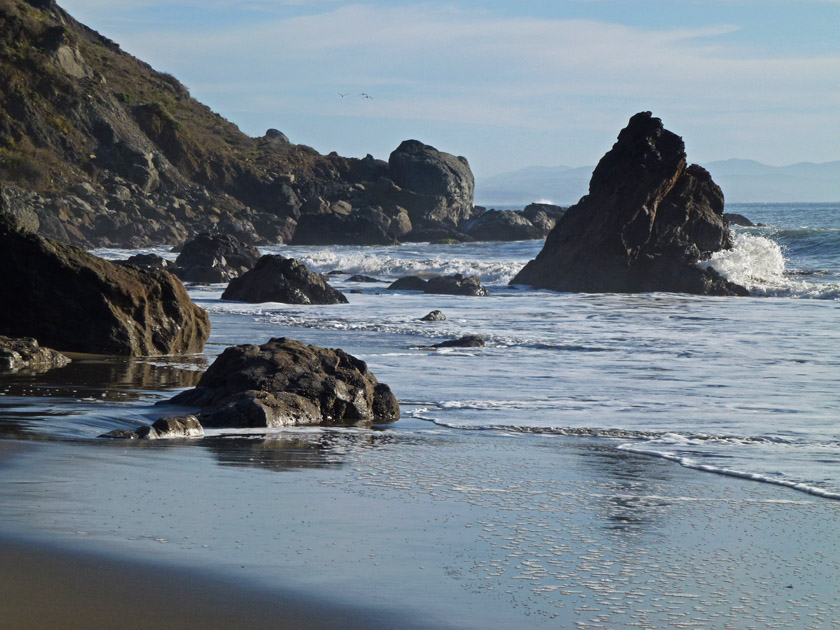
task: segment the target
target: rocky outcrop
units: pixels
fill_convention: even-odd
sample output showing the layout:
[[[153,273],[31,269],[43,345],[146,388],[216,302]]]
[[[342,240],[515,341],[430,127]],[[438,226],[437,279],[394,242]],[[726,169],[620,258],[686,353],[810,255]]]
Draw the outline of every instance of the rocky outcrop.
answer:
[[[466,158],[445,153],[416,140],[405,140],[391,154],[388,161],[390,181],[400,190],[391,191],[390,197],[397,198],[400,191],[407,191],[410,195],[405,195],[400,204],[407,211],[414,227],[427,227],[431,224],[438,226],[454,228],[473,214],[474,178]],[[380,192],[383,196],[387,196],[384,190]]]
[[[613,147],[600,161],[592,175],[589,194],[568,210],[548,236],[543,250],[510,282],[561,291],[600,292],[628,292],[667,291],[711,295],[746,295],[746,289],[727,281],[710,269],[701,269],[696,263],[709,257],[711,253],[732,247],[731,233],[723,217],[724,195],[705,170],[695,165],[688,166],[682,138],[664,129],[660,120],[646,111],[632,117]]]
[[[35,338],[12,338],[0,335],[0,372],[9,371],[15,372],[22,370],[41,372],[65,366],[71,362],[68,357],[49,348],[41,347]]]
[[[336,425],[368,425],[375,422],[391,422],[399,419],[399,405],[389,387],[378,382],[365,363],[341,350],[326,349],[285,338],[275,338],[262,345],[244,345],[227,348],[206,371],[196,388],[177,395],[168,403],[198,408],[196,416],[204,427],[272,427],[309,424]]]
[[[159,355],[201,352],[209,335],[210,323],[207,314],[192,302],[178,279],[164,271],[149,272],[108,262],[76,247],[17,230],[12,222],[0,215],[0,302],[0,334],[16,337],[34,337],[41,343],[59,351],[132,356]]]
[[[186,282],[207,283],[217,283],[226,282],[241,275],[255,266],[260,257],[259,251],[254,247],[244,243],[234,236],[227,234],[202,234],[184,245],[175,262],[174,273]]]
[[[429,294],[458,295],[471,296],[486,296],[490,294],[488,290],[481,286],[479,279],[475,276],[465,276],[461,274],[455,274],[451,276],[437,276],[426,280],[417,276],[406,276],[398,279],[389,286],[387,290],[403,290],[422,291]]]
[[[512,211],[489,210],[466,222],[462,227],[463,231],[476,241],[508,241],[544,239],[556,223],[557,219],[565,213],[564,208],[547,204],[531,204],[522,210]]]
[[[222,300],[232,300],[251,303],[276,302],[292,304],[334,304],[347,303],[345,296],[326,282],[322,276],[311,271],[302,263],[292,258],[287,258],[280,255],[265,255],[260,258],[255,267],[241,276],[232,280],[221,296]]]
[[[353,208],[348,205],[346,209],[339,206],[338,209],[329,208],[323,212],[313,212],[301,214],[292,240],[293,245],[390,245],[398,242],[392,228],[393,219],[385,214],[380,207]]]

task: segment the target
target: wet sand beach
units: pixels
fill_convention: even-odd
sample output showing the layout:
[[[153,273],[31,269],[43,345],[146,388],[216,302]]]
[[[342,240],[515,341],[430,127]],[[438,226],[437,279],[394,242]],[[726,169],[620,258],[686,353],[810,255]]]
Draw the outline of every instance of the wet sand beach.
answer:
[[[75,551],[69,555],[4,543],[2,583],[14,586],[21,605],[3,609],[4,616],[36,611],[31,623],[39,623],[76,604],[83,614],[122,614],[148,627],[196,627],[258,627],[335,627],[334,618],[308,615],[309,604],[323,600],[334,611],[362,609],[360,627],[384,627],[400,618],[398,626],[471,628],[568,627],[830,628],[840,616],[839,504],[770,485],[690,471],[671,462],[618,452],[592,440],[430,430],[417,421],[406,421],[398,430],[288,431],[273,435],[214,436],[193,444],[113,445],[42,444],[15,456],[0,482],[0,502],[6,531],[35,533]],[[271,625],[297,596],[304,602],[279,626]],[[158,563],[155,569],[141,566],[136,559]],[[236,620],[244,609],[249,616],[247,625]],[[100,564],[103,552],[118,560]],[[37,464],[49,460],[49,472]]]

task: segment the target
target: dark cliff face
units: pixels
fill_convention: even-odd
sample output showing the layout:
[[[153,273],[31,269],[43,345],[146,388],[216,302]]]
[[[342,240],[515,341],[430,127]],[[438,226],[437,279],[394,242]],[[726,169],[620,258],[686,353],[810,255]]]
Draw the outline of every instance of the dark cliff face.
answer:
[[[387,218],[384,228],[374,221],[369,234],[354,237],[361,243],[392,239],[413,229],[406,208],[419,223],[455,225],[472,211],[472,176],[466,161],[418,143],[437,156],[439,164],[451,165],[452,177],[428,180],[425,161],[402,173],[407,183],[395,185],[387,162],[369,157],[359,159],[319,154],[312,148],[292,143],[282,132],[272,128],[261,138],[249,138],[234,125],[191,97],[187,89],[173,76],[161,73],[121,50],[117,44],[79,23],[51,1],[0,0],[0,182],[5,182],[10,211],[37,217],[40,234],[84,246],[139,246],[181,242],[201,232],[230,233],[253,245],[291,241],[302,209],[310,200],[321,199],[327,209],[322,218],[326,226],[341,232],[348,225],[358,231],[358,221],[343,219],[350,211],[379,212]],[[433,180],[447,189],[439,193],[412,189]],[[308,217],[308,238],[317,240]]]
[[[616,292],[669,291],[720,295],[745,294],[744,289],[725,281],[711,271],[698,268],[695,264],[717,250],[732,248],[729,226],[723,216],[724,195],[705,170],[695,165],[687,166],[683,139],[664,128],[660,120],[646,111],[633,116],[613,147],[601,160],[592,175],[589,194],[566,212],[549,235],[541,253],[511,281],[561,291]]]

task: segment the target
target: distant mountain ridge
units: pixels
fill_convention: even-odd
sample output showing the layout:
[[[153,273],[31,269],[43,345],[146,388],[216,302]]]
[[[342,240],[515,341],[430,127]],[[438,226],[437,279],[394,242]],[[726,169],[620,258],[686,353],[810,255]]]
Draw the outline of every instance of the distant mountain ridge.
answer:
[[[840,161],[820,163],[803,162],[785,166],[770,166],[753,160],[730,159],[703,164],[724,192],[727,202],[734,203],[765,202],[825,202],[840,201]],[[476,203],[484,206],[525,204],[539,200],[561,205],[574,204],[587,192],[593,166],[577,167],[559,166],[553,167],[533,166],[522,169],[476,180]]]

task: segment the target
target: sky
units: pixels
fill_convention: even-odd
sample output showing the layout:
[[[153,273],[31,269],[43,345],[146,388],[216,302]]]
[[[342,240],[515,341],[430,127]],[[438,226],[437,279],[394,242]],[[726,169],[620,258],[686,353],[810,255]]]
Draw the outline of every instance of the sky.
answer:
[[[413,138],[468,159],[478,178],[538,165],[594,165],[611,146],[631,115],[648,109],[685,140],[689,161],[701,163],[733,158],[751,159],[773,165],[840,160],[840,0],[458,0],[427,2],[395,0],[57,0],[75,18],[118,42],[123,49],[177,78],[199,99],[252,136],[262,136],[269,127],[282,130],[293,142],[348,156],[387,158],[402,140]]]

